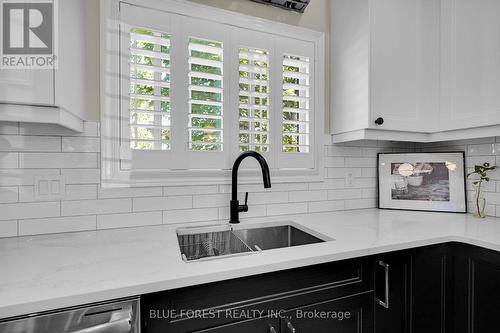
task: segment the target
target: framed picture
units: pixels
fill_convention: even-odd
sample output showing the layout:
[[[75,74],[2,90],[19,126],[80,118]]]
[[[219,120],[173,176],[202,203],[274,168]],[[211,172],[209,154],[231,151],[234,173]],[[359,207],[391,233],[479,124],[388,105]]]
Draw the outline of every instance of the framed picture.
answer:
[[[438,152],[434,153],[378,153],[379,209],[392,209],[449,212],[466,213],[467,209],[465,185],[465,152]]]

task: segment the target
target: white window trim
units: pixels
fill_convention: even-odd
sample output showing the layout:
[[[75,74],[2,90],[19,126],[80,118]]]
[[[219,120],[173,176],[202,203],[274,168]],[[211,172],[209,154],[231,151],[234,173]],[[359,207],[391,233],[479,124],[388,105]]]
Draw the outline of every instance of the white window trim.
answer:
[[[314,82],[314,94],[312,98],[314,105],[314,169],[289,169],[272,171],[272,179],[274,183],[289,182],[302,182],[321,181],[324,177],[324,168],[323,159],[325,138],[324,134],[325,100],[325,33],[245,15],[204,5],[190,3],[182,0],[100,0],[101,71],[100,76],[101,102],[101,186],[110,187],[221,184],[230,183],[230,170],[185,170],[179,171],[155,169],[151,170],[122,170],[119,161],[127,158],[120,150],[120,83],[118,77],[120,70],[117,58],[120,51],[118,34],[120,18],[119,6],[122,1],[129,4],[212,21],[285,37],[291,37],[314,44],[315,61]],[[240,170],[240,183],[256,183],[261,182],[260,170]]]

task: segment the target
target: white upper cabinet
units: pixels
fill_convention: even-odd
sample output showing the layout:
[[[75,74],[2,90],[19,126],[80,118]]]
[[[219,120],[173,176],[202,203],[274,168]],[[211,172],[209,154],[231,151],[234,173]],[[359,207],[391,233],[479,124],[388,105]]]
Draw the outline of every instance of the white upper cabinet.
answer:
[[[421,132],[430,132],[438,129],[437,111],[439,104],[439,3],[432,0],[381,0],[371,1],[333,0],[331,5],[332,29],[332,126],[334,134],[370,128],[382,128],[386,130]]]
[[[50,21],[54,32],[52,40],[53,51],[57,59],[57,66],[47,66],[43,69],[25,68],[0,68],[0,121],[30,122],[58,124],[76,131],[83,131],[83,121],[86,117],[86,101],[85,19],[85,0],[53,0],[55,16],[54,20],[50,20],[50,15],[42,10],[41,22]],[[28,29],[29,39],[25,38],[26,29],[21,29],[19,24],[18,34],[30,43],[28,47],[32,47],[32,43],[39,43],[32,32]],[[18,13],[22,13],[23,9],[14,8],[9,11],[11,19]],[[16,26],[13,22],[10,26],[11,38],[16,34]],[[10,42],[9,45],[26,48],[27,46]],[[29,53],[27,56],[21,55],[21,59],[28,59],[32,57]],[[36,10],[30,10],[29,15],[23,15],[30,18]],[[42,41],[46,46],[47,41]],[[4,58],[9,54],[3,54]]]
[[[331,0],[331,54],[332,60],[331,127],[334,142],[371,139],[427,142],[498,135],[500,128],[500,19],[500,0]]]
[[[448,130],[495,125],[500,125],[500,0],[442,0],[442,56],[441,75],[442,79],[441,112],[441,130]]]
[[[54,76],[53,70],[47,69],[31,70],[33,69],[0,69],[0,101],[3,103],[41,104],[54,104],[53,84]]]
[[[388,130],[394,130],[416,132],[431,132],[438,129],[437,115],[439,104],[439,4],[436,0],[374,0],[370,2],[371,44],[371,76],[370,81],[371,103],[369,123],[371,128],[378,127]],[[376,118],[381,118],[385,121],[380,125],[375,124]]]

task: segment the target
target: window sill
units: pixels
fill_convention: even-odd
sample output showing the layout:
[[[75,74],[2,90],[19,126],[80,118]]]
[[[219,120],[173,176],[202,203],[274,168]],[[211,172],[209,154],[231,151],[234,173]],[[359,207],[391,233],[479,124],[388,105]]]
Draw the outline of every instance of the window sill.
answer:
[[[105,188],[124,187],[143,187],[166,186],[182,186],[205,185],[222,185],[231,184],[231,170],[194,170],[172,171],[162,170],[118,171],[111,174],[106,174],[104,168],[102,172],[101,186]],[[297,183],[320,182],[324,180],[324,174],[316,169],[299,169],[295,170],[271,170],[271,182],[276,184],[281,183]],[[257,184],[262,182],[262,176],[259,170],[240,170],[238,177],[239,184]]]

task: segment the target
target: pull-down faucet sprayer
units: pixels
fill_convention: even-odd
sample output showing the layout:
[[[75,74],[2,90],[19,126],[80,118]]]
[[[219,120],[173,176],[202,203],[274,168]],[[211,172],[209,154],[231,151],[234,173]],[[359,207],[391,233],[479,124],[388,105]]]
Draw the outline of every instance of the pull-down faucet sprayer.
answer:
[[[247,204],[248,200],[248,192],[246,192],[245,199],[245,203],[242,205],[240,205],[237,197],[238,193],[237,185],[238,177],[238,170],[241,163],[246,157],[253,157],[259,162],[262,172],[263,178],[264,188],[270,188],[271,186],[270,174],[268,165],[264,157],[260,154],[254,151],[248,151],[243,153],[235,160],[232,171],[232,197],[230,203],[230,223],[234,224],[239,223],[239,212],[248,212],[248,206]]]

